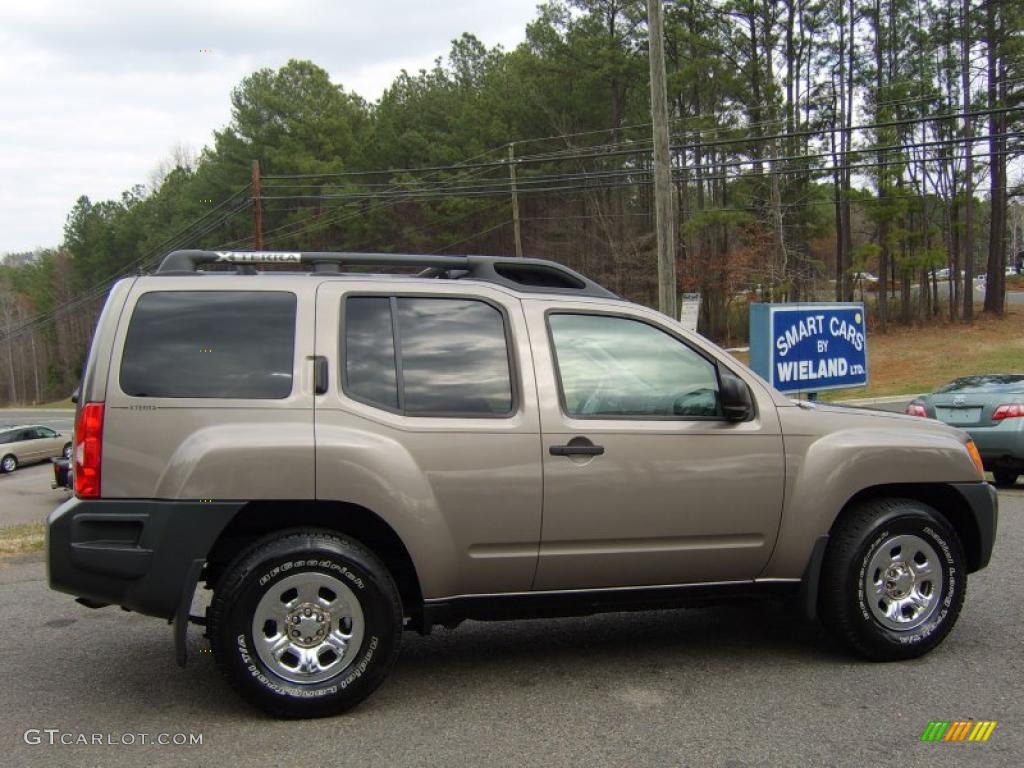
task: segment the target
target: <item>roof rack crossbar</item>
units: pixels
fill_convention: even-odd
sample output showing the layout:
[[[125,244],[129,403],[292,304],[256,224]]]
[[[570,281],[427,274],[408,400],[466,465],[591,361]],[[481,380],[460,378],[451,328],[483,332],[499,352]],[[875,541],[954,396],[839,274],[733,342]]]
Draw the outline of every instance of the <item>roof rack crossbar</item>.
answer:
[[[158,275],[197,274],[201,265],[220,263],[235,264],[240,271],[251,272],[254,265],[263,264],[312,265],[314,273],[342,273],[342,267],[362,267],[367,266],[420,268],[418,276],[425,278],[468,278],[499,284],[519,291],[619,298],[614,294],[588,278],[556,262],[540,259],[511,257],[325,252],[275,251],[227,251],[179,250],[166,255],[157,270]]]
[[[157,274],[195,272],[201,265],[215,263],[229,263],[243,265],[268,264],[311,264],[320,271],[340,271],[340,266],[399,266],[448,269],[453,268],[467,268],[467,257],[461,256],[355,253],[325,252],[253,251],[249,252],[234,251],[177,250],[166,255],[157,270]]]

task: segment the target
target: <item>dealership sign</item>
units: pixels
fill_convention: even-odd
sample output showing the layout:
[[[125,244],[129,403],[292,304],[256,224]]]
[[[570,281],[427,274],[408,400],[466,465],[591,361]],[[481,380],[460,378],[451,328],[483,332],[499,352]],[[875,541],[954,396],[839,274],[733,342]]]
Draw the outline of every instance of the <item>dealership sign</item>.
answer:
[[[776,304],[755,303],[750,305],[750,352],[751,366],[781,392],[804,393],[867,385],[867,353],[864,309],[861,303],[822,303]]]

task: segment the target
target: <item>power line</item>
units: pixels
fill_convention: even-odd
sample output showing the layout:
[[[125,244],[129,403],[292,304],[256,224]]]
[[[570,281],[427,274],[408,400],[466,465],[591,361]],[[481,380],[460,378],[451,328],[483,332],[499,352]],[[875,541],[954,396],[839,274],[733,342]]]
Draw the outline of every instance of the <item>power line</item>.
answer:
[[[395,189],[386,192],[360,191],[329,193],[314,195],[267,195],[267,200],[300,201],[348,200],[352,201],[394,199],[406,201],[439,199],[445,197],[476,196],[490,194],[507,194],[510,190],[510,182],[507,178],[480,179],[470,184],[457,185],[455,178],[433,188]],[[635,178],[638,182],[652,173],[649,168],[629,168],[623,169],[520,177],[517,184],[523,192],[558,189],[560,184],[581,181],[594,182],[616,178]],[[777,167],[762,171],[754,176],[829,175],[840,168],[853,170],[878,167],[895,167],[911,163],[916,164],[956,161],[966,157],[945,155],[938,158],[909,159],[904,157],[897,157],[879,161],[845,163],[840,166],[805,167],[794,169]],[[901,152],[965,144],[966,138],[951,139],[884,146],[853,153],[858,156],[881,151],[897,151]],[[676,179],[699,170],[719,171],[728,168],[737,168],[757,164],[758,159],[739,159],[727,161],[674,167],[673,171]],[[787,164],[831,157],[830,151],[815,154],[787,156],[770,160],[770,164]],[[1024,132],[1010,132],[1005,134],[982,135],[970,140],[979,143],[993,137],[1024,137]],[[721,180],[734,177],[718,174],[689,179],[693,181]],[[1017,148],[1009,148],[1005,154],[1015,153]],[[990,156],[989,152],[983,152],[980,157]]]
[[[472,235],[450,243],[438,249],[430,252],[434,254],[442,253],[448,249],[469,241],[477,239],[489,233],[512,223],[511,220],[503,220],[494,225]]]
[[[298,222],[282,225],[265,233],[265,238],[268,242],[281,239],[286,236],[295,236],[314,229],[338,223],[364,213],[368,215],[379,211],[382,207],[392,207],[400,201],[386,204],[381,202],[364,212],[358,212],[342,217],[338,217],[330,221],[321,221],[319,215],[313,221]],[[464,164],[467,169],[473,167],[473,162],[492,150],[487,151],[467,159]],[[248,238],[227,242],[218,248],[228,248],[243,242],[247,242]],[[456,183],[459,179],[447,179],[445,183]],[[478,175],[483,171],[475,170],[468,175]],[[391,190],[397,190],[401,187],[394,186]],[[284,232],[285,229],[291,229],[294,231]]]
[[[960,112],[905,118],[846,126],[825,126],[821,128],[756,136],[749,135],[729,138],[718,138],[702,142],[685,141],[689,136],[676,134],[673,138],[684,140],[671,145],[674,152],[740,144],[759,144],[781,139],[819,136],[823,137],[832,133],[849,133],[948,120],[962,120],[965,116],[973,118],[1020,111],[1019,107],[1003,107],[989,109],[976,110],[966,113]],[[619,142],[613,145],[602,145],[568,149],[540,155],[524,155],[515,159],[517,166],[562,160],[598,159],[646,154],[651,150],[649,141]],[[433,174],[449,170],[484,169],[506,168],[509,160],[501,159],[484,163],[468,163],[387,170],[361,171],[315,174],[281,174],[263,176],[267,180],[350,178],[358,176],[426,172]],[[876,147],[869,147],[859,151],[877,151]],[[765,162],[771,158],[761,158]],[[974,141],[983,140],[975,137]]]

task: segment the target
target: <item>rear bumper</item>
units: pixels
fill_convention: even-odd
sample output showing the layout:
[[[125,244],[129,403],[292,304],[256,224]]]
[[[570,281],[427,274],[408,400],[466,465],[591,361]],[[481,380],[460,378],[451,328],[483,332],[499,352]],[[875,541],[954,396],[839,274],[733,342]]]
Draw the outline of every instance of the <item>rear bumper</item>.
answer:
[[[987,482],[951,484],[966,502],[976,526],[978,537],[977,542],[966,542],[972,551],[967,552],[970,562],[970,572],[984,569],[990,561],[997,531],[998,515],[998,496],[995,488]]]
[[[1024,433],[1021,429],[1023,419],[1011,419],[997,426],[980,428],[965,429],[974,441],[987,468],[1015,465],[1024,466]]]
[[[116,604],[149,615],[172,619],[178,611],[184,590],[194,588],[194,583],[188,584],[197,562],[202,563],[219,535],[244,502],[157,501],[149,500],[84,500],[72,498],[53,511],[47,519],[46,542],[48,579],[51,588],[97,603]]]

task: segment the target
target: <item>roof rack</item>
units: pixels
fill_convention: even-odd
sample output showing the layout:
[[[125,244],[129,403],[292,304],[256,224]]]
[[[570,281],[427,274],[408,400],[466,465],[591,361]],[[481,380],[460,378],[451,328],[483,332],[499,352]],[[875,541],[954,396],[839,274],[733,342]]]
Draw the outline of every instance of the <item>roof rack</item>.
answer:
[[[620,298],[588,278],[558,263],[543,259],[499,257],[328,252],[226,251],[178,250],[166,255],[157,270],[156,275],[176,275],[201,274],[199,267],[206,264],[225,263],[236,264],[240,273],[252,273],[255,264],[273,264],[312,265],[313,273],[341,274],[344,267],[363,267],[368,266],[422,268],[417,277],[444,279],[469,278],[497,284],[520,291],[566,294],[606,298]]]

